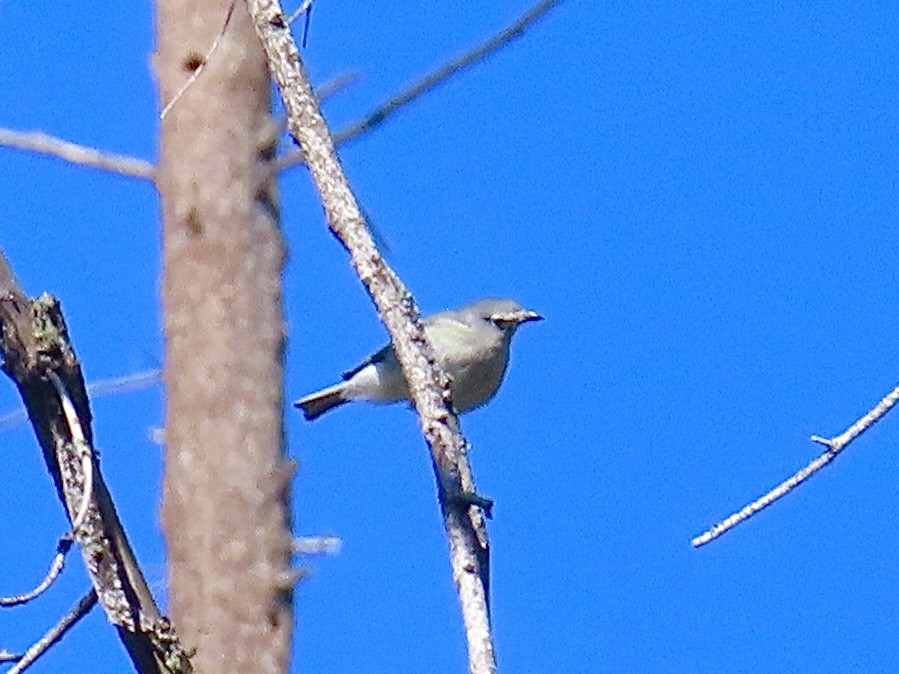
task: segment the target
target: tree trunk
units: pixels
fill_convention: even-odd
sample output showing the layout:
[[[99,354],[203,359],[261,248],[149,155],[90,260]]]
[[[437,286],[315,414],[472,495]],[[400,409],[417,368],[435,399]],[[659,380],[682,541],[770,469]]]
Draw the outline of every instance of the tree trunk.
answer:
[[[279,225],[272,157],[277,132],[270,115],[270,84],[265,58],[242,3],[237,4],[229,24],[209,63],[163,121],[158,186],[162,199],[164,226],[163,308],[166,343],[166,467],[163,502],[163,523],[168,547],[170,613],[187,648],[196,648],[194,660],[197,672],[288,672],[293,620],[289,494],[292,467],[284,458],[283,415],[283,366],[284,326],[280,280],[285,254]],[[205,56],[225,22],[230,0],[159,0],[156,68],[162,104],[169,102]]]

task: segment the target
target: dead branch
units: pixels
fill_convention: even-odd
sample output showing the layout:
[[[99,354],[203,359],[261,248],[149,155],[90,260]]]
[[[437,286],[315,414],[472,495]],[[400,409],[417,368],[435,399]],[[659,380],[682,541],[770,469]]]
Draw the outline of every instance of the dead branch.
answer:
[[[116,628],[138,671],[160,673],[192,671],[190,663],[169,622],[160,612],[141,573],[102,476],[93,446],[90,409],[80,365],[69,340],[67,328],[58,301],[46,294],[36,300],[29,300],[19,286],[5,257],[0,251],[0,352],[3,356],[3,370],[15,383],[27,408],[48,469],[74,528],[74,534],[98,598],[110,621]]]
[[[771,505],[804,482],[828,464],[856,438],[882,418],[899,400],[899,386],[886,396],[870,411],[858,420],[843,433],[830,439],[815,435],[809,438],[814,442],[824,445],[828,448],[826,452],[763,496],[714,526],[704,533],[692,540],[693,547],[698,548],[719,537],[742,522]]]
[[[67,614],[38,641],[34,644],[23,654],[16,658],[17,664],[11,669],[6,674],[20,674],[25,671],[56,643],[82,618],[87,615],[97,602],[97,594],[93,588],[83,596],[72,610]]]
[[[280,218],[281,206],[272,163],[280,133],[271,116],[272,88],[267,62],[243,2],[239,2],[214,56],[191,90],[168,115],[161,130],[157,185],[161,197],[163,270],[161,287],[165,335],[165,460],[161,515],[167,550],[170,610],[184,639],[197,650],[193,665],[202,672],[273,674],[289,671],[295,623],[292,559],[291,493],[296,466],[286,455],[284,424],[284,315],[282,274],[287,253]],[[185,63],[189,68],[214,40],[233,0],[192,1],[158,0],[155,67],[160,100],[170,100],[184,81]]]
[[[106,171],[120,175],[153,180],[156,168],[149,162],[131,157],[103,152],[97,149],[80,145],[40,132],[24,132],[0,128],[0,146],[56,157],[70,163]]]
[[[386,102],[378,106],[360,120],[333,134],[332,139],[338,148],[374,130],[409,104],[443,84],[457,74],[483,61],[491,55],[524,35],[526,31],[541,19],[563,0],[543,0],[537,4],[504,29],[477,46],[431,72]],[[282,170],[304,163],[303,151],[295,151],[279,159],[278,167]]]
[[[451,409],[448,378],[435,361],[432,349],[423,332],[414,299],[378,251],[337,157],[334,145],[303,66],[286,18],[277,0],[248,0],[247,4],[287,110],[289,131],[301,147],[325,208],[329,228],[350,254],[352,264],[376,305],[391,336],[430,450],[445,527],[449,538],[451,562],[459,596],[468,643],[470,673],[477,674],[494,673],[496,669],[488,606],[489,548],[482,512],[469,504],[476,494],[462,436],[456,418]]]

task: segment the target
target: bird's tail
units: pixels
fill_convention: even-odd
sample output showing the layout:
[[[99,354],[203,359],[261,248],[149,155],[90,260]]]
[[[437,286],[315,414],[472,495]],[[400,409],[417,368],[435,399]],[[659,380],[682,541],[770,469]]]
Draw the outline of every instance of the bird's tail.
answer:
[[[310,421],[315,419],[330,410],[349,402],[349,399],[345,398],[343,392],[344,384],[338,384],[309,395],[295,402],[294,406],[302,410],[305,418]]]

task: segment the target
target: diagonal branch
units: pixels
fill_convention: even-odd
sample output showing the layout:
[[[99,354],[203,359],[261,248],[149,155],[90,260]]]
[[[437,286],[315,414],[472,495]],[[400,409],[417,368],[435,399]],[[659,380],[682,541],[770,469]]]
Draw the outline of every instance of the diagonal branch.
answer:
[[[18,284],[5,257],[0,252],[0,353],[3,357],[3,370],[16,384],[27,408],[48,469],[74,528],[74,533],[98,598],[111,623],[115,626],[138,672],[191,672],[190,663],[169,622],[160,612],[142,575],[100,471],[92,444],[91,414],[80,364],[69,341],[67,327],[58,302],[46,294],[34,301],[28,299]]]
[[[359,121],[332,135],[335,145],[341,146],[350,142],[375,129],[412,102],[443,84],[455,75],[477,64],[507,45],[524,35],[526,31],[541,19],[563,0],[543,0],[534,6],[511,24],[484,42],[433,71],[369,113]],[[280,159],[278,163],[279,168],[286,169],[304,162],[302,151],[296,151]]]
[[[815,460],[763,496],[714,526],[706,532],[692,540],[693,547],[698,548],[712,541],[789,493],[827,465],[856,438],[882,418],[899,400],[899,387],[896,387],[871,410],[840,435],[830,439],[815,435],[811,437],[812,441],[826,446],[827,450]]]
[[[92,587],[91,590],[83,596],[72,610],[67,614],[38,641],[34,644],[19,658],[17,664],[11,669],[6,674],[20,674],[26,670],[55,644],[97,604],[97,593]]]
[[[334,145],[303,66],[286,18],[277,0],[246,0],[251,16],[269,60],[270,69],[280,89],[288,117],[288,130],[301,147],[325,209],[329,228],[350,254],[352,263],[377,307],[390,334],[430,449],[445,527],[449,538],[451,563],[459,595],[468,643],[470,673],[488,674],[496,671],[488,605],[488,547],[485,524],[480,510],[469,505],[476,494],[458,421],[451,410],[448,378],[435,362],[433,351],[418,320],[418,311],[411,294],[383,259],[373,240],[337,157]]]
[[[97,149],[80,145],[40,132],[24,132],[0,128],[0,146],[55,157],[73,164],[89,167],[131,177],[153,180],[155,175],[155,167],[150,162],[126,156],[103,152]]]

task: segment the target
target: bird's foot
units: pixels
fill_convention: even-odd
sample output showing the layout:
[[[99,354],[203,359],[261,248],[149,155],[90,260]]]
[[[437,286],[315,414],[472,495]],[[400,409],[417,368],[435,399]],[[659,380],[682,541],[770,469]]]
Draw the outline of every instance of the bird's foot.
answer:
[[[476,493],[467,493],[464,492],[452,494],[447,496],[447,500],[454,505],[461,507],[475,506],[481,509],[487,519],[492,519],[494,502],[493,500],[482,496]]]

